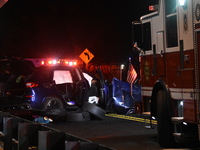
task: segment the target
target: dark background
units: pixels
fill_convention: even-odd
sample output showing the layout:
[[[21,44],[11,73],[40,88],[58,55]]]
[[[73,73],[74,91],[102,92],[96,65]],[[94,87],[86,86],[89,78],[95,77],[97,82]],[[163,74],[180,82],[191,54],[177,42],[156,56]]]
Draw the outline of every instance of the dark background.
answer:
[[[148,8],[149,5],[153,4],[153,0],[84,0],[9,0],[0,10],[0,56],[16,56],[28,58],[54,57],[65,58],[77,58],[86,47],[96,56],[92,60],[92,62],[104,62],[108,63],[115,62],[123,62],[130,54],[132,50],[132,39],[131,22],[139,19],[141,15],[149,13]]]

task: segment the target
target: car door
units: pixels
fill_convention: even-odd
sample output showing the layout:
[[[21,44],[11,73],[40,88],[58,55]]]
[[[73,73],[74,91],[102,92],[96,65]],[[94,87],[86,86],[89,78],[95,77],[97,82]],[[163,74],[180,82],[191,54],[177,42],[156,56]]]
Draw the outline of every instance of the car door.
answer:
[[[101,89],[100,90],[101,94],[99,106],[103,107],[101,108],[106,108],[108,102],[111,97],[111,93],[109,92],[111,92],[110,88],[111,90],[111,86],[104,78],[104,76],[100,68],[99,67],[96,71],[96,75],[99,77]]]
[[[81,106],[83,105],[86,100],[87,102],[87,93],[89,89],[89,83],[84,77],[83,73],[80,68],[77,67],[72,70],[73,78],[74,85],[75,91],[76,103]]]
[[[107,80],[104,79],[104,76],[100,68],[99,68],[94,72],[96,73],[92,73],[85,70],[82,70],[85,78],[87,79],[90,84],[90,90],[91,88],[91,83],[93,79],[97,80],[100,94],[99,99],[98,105],[103,108],[106,108],[108,102],[111,96],[110,89],[111,89],[111,85],[105,81]]]

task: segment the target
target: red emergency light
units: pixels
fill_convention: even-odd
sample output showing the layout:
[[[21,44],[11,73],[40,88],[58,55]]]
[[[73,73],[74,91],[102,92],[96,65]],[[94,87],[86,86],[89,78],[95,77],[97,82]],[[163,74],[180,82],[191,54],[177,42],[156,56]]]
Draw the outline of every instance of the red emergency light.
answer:
[[[149,7],[149,11],[158,11],[158,5],[152,5],[150,6]]]
[[[41,65],[44,65],[45,63],[45,61],[43,59],[41,62]]]
[[[77,65],[77,62],[75,61],[66,61],[65,64],[72,66]]]
[[[45,59],[47,60],[42,60],[41,63],[41,65],[49,66],[60,65],[64,65],[73,66],[77,65],[77,61],[75,60],[70,60],[70,61],[66,59],[57,59],[59,60],[55,59]]]

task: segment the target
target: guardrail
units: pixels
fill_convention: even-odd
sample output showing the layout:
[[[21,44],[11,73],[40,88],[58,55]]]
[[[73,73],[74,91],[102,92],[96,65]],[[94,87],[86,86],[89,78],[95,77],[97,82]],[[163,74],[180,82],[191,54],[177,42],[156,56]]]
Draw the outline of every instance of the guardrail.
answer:
[[[61,150],[112,150],[111,148],[77,137],[58,130],[50,128],[44,125],[33,122],[10,114],[11,113],[4,112],[0,112],[0,132],[1,130],[0,138],[2,145],[2,149],[7,150]]]

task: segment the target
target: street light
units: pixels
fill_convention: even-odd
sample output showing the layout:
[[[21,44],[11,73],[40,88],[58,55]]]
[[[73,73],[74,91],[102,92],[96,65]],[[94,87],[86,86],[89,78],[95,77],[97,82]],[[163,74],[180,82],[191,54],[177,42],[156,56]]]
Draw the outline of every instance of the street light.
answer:
[[[122,71],[124,68],[124,64],[121,64],[120,69],[120,80],[122,80]]]

